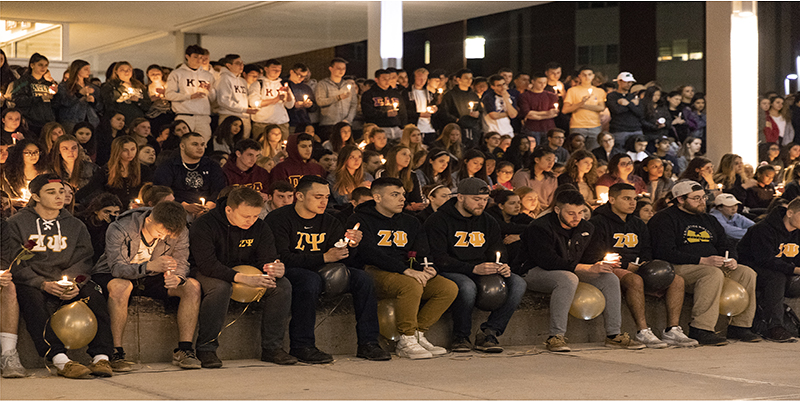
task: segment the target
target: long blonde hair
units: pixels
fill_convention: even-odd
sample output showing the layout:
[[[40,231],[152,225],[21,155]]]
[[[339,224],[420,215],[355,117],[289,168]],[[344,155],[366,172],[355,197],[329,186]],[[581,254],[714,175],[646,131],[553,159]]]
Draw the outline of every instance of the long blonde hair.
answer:
[[[417,126],[413,124],[407,124],[403,129],[402,135],[400,143],[408,147],[411,151],[412,155],[416,155],[420,151],[425,149],[422,143],[411,143],[411,135],[416,131],[421,133]]]
[[[459,160],[463,157],[460,135],[458,140],[454,142],[450,142],[450,135],[453,130],[457,130],[462,131],[459,125],[455,123],[449,123],[443,128],[441,135],[437,139],[443,146],[446,150],[452,154]]]
[[[347,163],[350,157],[354,152],[363,153],[356,145],[346,145],[338,152],[337,166],[335,172],[336,181],[333,187],[334,191],[341,195],[348,195],[356,188],[360,186],[364,181],[364,172],[363,161],[352,175],[347,168]]]
[[[126,169],[121,158],[121,154],[125,144],[130,143],[137,144],[133,137],[127,135],[123,135],[116,138],[112,141],[109,161],[108,162],[108,177],[107,186],[115,188],[122,188],[124,183],[124,178],[123,173],[127,173],[127,177],[131,182],[131,186],[138,186],[141,181],[141,172],[140,163],[138,157],[138,144],[136,154],[131,162],[130,161]]]
[[[387,155],[383,173],[382,176],[396,178],[400,179],[403,183],[404,188],[407,192],[411,192],[413,188],[412,169],[413,171],[413,154],[411,154],[409,165],[401,170],[398,170],[397,159],[397,154],[404,149],[410,150],[407,146],[400,144],[391,148]]]

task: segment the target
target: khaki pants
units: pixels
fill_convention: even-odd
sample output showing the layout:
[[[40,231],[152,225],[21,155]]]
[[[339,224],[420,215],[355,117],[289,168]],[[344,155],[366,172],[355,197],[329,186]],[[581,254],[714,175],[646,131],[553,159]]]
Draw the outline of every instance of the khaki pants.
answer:
[[[752,324],[756,309],[755,295],[756,283],[756,273],[747,266],[739,264],[735,270],[723,269],[708,265],[674,265],[675,273],[684,278],[686,285],[686,291],[693,294],[692,320],[690,326],[703,330],[714,331],[719,315],[719,303],[723,282],[727,272],[728,277],[742,285],[747,291],[750,297],[750,303],[744,312],[732,318],[730,324],[736,326],[750,328]]]
[[[252,122],[252,138],[256,140],[262,135],[266,132],[266,127],[272,124],[266,123]],[[276,124],[281,130],[282,136],[282,140],[286,140],[289,135],[289,123],[282,124]]]
[[[365,270],[374,280],[378,299],[395,298],[395,312],[398,332],[404,335],[414,335],[416,330],[426,332],[441,316],[450,306],[458,294],[458,287],[454,282],[439,275],[430,279],[424,287],[414,278],[401,274],[382,270],[368,265]],[[427,300],[424,306],[420,309],[420,300]]]

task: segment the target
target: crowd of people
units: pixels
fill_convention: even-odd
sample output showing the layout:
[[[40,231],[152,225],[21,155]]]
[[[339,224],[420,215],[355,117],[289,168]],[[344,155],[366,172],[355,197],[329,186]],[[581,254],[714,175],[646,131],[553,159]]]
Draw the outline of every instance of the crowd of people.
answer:
[[[717,162],[704,157],[707,133],[704,95],[689,85],[670,90],[654,82],[639,85],[630,71],[611,79],[585,66],[564,79],[558,62],[532,74],[504,69],[488,77],[474,77],[471,71],[379,69],[371,80],[347,75],[347,60],[333,58],[327,77],[316,81],[305,64],[293,64],[286,75],[279,59],[250,65],[231,53],[212,63],[208,50],[192,44],[176,69],[152,64],[143,71],[122,60],[109,66],[102,82],[85,60],[73,60],[60,82],[50,75],[47,57],[36,53],[25,68],[12,67],[0,51],[2,250],[0,342],[2,377],[25,377],[16,349],[20,314],[38,351],[64,377],[109,376],[132,369],[122,345],[131,295],[177,300],[178,341],[172,363],[185,369],[222,367],[216,351],[235,285],[261,288],[261,360],[281,364],[332,362],[332,357],[315,346],[316,303],[326,287],[326,272],[337,269],[348,278],[356,315],[358,358],[388,361],[392,356],[379,346],[378,300],[394,299],[398,356],[421,360],[450,352],[503,352],[499,340],[527,289],[551,294],[548,351],[570,352],[565,336],[570,306],[580,282],[592,284],[604,294],[606,347],[630,349],[724,345],[730,340],[796,342],[783,325],[785,287],[800,270],[800,168],[800,142],[793,133],[800,127],[800,96],[783,97],[768,92],[759,102],[760,162],[746,166],[738,155],[726,154]],[[58,306],[86,297],[99,327],[87,350],[93,361],[88,367],[71,360],[47,321]],[[481,276],[502,276],[508,295],[472,335],[472,319]],[[725,337],[716,332],[722,284],[726,276],[743,286],[752,300],[744,311],[731,319]],[[663,288],[651,292],[637,271],[652,260],[669,262],[676,276]],[[654,334],[645,317],[645,293],[666,298],[667,329]],[[449,349],[430,343],[424,333],[449,309],[454,319]],[[693,293],[692,319],[685,334],[679,321],[685,290]],[[620,330],[623,298],[638,326],[633,336]],[[242,273],[240,265],[255,266],[261,274]],[[291,348],[282,349],[287,326]]]

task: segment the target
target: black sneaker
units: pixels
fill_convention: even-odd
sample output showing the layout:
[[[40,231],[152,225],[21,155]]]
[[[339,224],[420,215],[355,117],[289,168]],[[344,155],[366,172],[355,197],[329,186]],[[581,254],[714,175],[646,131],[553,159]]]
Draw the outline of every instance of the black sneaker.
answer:
[[[199,350],[195,352],[197,357],[201,362],[202,368],[206,368],[210,369],[222,367],[222,362],[217,356],[215,351],[199,351]]]
[[[797,342],[797,339],[791,335],[789,331],[782,326],[776,326],[767,330],[765,334],[764,333],[764,338],[769,341],[781,343],[790,343]]]
[[[372,361],[384,361],[391,360],[392,358],[390,353],[384,350],[376,343],[371,343],[369,344],[359,345],[356,356],[362,358]]]
[[[724,337],[720,336],[714,332],[706,330],[698,329],[694,327],[690,326],[689,334],[688,337],[694,339],[698,341],[699,345],[709,345],[720,346],[727,345],[728,341]]]
[[[298,359],[299,361],[310,364],[323,364],[330,363],[334,360],[331,355],[323,352],[314,346],[310,347],[297,349],[291,349],[290,354]]]
[[[499,344],[498,339],[493,335],[486,335],[483,331],[479,331],[476,335],[475,349],[482,352],[491,353],[500,353],[504,350]]]
[[[126,356],[124,352],[121,353],[116,350],[112,355],[109,362],[114,372],[128,372],[132,370],[133,363],[126,360],[125,356]]]
[[[744,342],[749,342],[753,343],[761,341],[761,337],[756,334],[748,327],[733,326],[729,326],[727,332],[727,339],[738,340]]]
[[[469,339],[460,337],[455,337],[452,342],[451,347],[451,352],[470,352],[472,349],[472,345]]]
[[[262,349],[261,361],[274,363],[280,365],[292,365],[297,363],[298,359],[290,355],[280,348],[272,350]]]

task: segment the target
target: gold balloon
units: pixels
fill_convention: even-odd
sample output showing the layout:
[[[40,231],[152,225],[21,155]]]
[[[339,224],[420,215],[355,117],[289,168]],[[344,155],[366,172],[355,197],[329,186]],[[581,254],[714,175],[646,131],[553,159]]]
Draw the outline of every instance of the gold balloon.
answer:
[[[392,341],[399,341],[400,335],[397,329],[395,309],[395,298],[386,299],[380,300],[377,305],[378,318],[379,322],[379,329],[382,336]]]
[[[56,335],[67,349],[78,349],[87,345],[94,339],[98,328],[96,316],[87,305],[84,300],[79,300],[59,308],[52,316],[50,322],[51,327]]]
[[[604,311],[606,302],[603,294],[598,288],[590,284],[580,282],[577,287],[569,312],[569,314],[579,319],[588,320],[594,319]]]
[[[243,303],[248,303],[256,301],[259,301],[267,289],[263,287],[253,287],[245,284],[233,282],[232,285],[232,290],[231,299]],[[240,265],[233,268],[236,272],[248,275],[261,275],[265,273],[255,267],[248,265]]]
[[[725,278],[723,284],[719,304],[720,314],[731,317],[740,314],[746,310],[750,302],[750,297],[745,288],[739,283],[729,278]]]

